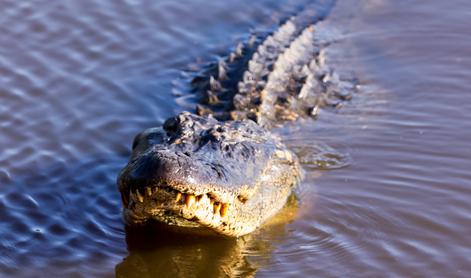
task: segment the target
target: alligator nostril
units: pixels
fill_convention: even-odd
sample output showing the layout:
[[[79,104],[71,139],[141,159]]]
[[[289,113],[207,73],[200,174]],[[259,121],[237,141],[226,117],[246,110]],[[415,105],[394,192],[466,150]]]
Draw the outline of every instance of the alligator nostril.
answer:
[[[151,156],[145,156],[136,161],[131,170],[126,173],[126,177],[127,184],[133,188],[142,188],[150,185],[156,171],[159,167],[159,162]]]

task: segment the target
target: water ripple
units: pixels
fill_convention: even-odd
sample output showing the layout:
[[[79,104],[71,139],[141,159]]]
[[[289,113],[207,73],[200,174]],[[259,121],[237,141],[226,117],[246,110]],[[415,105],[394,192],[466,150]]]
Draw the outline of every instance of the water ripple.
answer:
[[[469,53],[469,3],[463,0],[451,6],[448,2],[433,1],[425,5],[404,5],[391,1],[338,1],[333,14],[317,27],[328,44],[326,57],[341,75],[359,79],[359,93],[343,109],[322,111],[317,121],[303,120],[276,131],[299,156],[308,175],[296,191],[296,200],[270,225],[247,237],[234,240],[191,238],[163,232],[136,235],[124,229],[120,216],[121,205],[115,182],[117,172],[126,162],[132,137],[142,129],[160,124],[170,115],[194,107],[195,99],[187,92],[185,70],[223,55],[240,40],[246,39],[250,29],[272,30],[279,21],[294,13],[311,1],[297,0],[275,1],[95,1],[20,1],[6,0],[1,2],[0,33],[0,258],[0,276],[31,277],[40,275],[54,277],[139,276],[185,275],[251,277],[297,276],[342,277],[469,277],[471,256],[469,224],[471,220],[469,173],[471,152],[469,141],[471,103],[468,96],[471,61]]]

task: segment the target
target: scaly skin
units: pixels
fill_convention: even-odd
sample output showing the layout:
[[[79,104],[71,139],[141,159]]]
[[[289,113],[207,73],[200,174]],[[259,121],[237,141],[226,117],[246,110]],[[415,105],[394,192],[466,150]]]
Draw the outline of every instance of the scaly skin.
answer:
[[[290,19],[271,35],[262,40],[254,36],[244,45],[240,44],[226,59],[212,65],[192,82],[193,90],[202,98],[196,110],[199,116],[185,112],[166,121],[163,127],[149,129],[136,136],[130,161],[120,174],[118,181],[124,208],[124,218],[127,225],[143,225],[152,220],[180,227],[200,228],[229,236],[239,236],[252,232],[283,207],[293,187],[301,179],[301,170],[296,156],[274,135],[267,130],[272,127],[305,116],[317,116],[319,108],[339,105],[341,101],[349,98],[351,89],[346,82],[341,82],[335,73],[325,65],[323,46],[316,43],[314,23],[328,12],[307,10]]]
[[[239,236],[253,231],[283,207],[292,188],[300,178],[300,168],[296,156],[281,143],[280,139],[251,121],[233,121],[221,122],[209,117],[201,117],[185,112],[173,118],[168,119],[162,128],[156,128],[145,131],[136,137],[131,160],[121,173],[118,182],[123,199],[125,220],[129,225],[143,224],[150,220],[155,220],[172,225],[192,227],[207,227],[218,233],[233,236]]]

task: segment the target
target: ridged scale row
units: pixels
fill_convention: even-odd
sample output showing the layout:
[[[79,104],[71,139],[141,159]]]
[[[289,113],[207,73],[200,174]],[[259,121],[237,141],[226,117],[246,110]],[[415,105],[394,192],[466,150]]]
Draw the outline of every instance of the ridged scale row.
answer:
[[[354,85],[350,82],[341,81],[338,75],[325,64],[325,47],[316,41],[315,26],[305,24],[306,20],[300,20],[300,16],[290,18],[273,33],[260,42],[253,36],[246,45],[239,44],[233,52],[204,73],[203,77],[208,81],[198,84],[197,89],[203,96],[203,104],[197,105],[197,114],[202,115],[212,114],[216,118],[222,120],[237,120],[250,119],[267,128],[274,126],[283,122],[295,120],[301,116],[317,116],[321,108],[326,106],[337,107],[342,104],[342,100],[350,99]]]

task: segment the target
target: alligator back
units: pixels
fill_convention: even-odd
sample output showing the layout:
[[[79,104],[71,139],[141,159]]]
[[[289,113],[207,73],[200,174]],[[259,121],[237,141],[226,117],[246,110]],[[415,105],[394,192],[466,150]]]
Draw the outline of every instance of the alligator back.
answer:
[[[321,107],[338,107],[344,100],[351,99],[352,83],[342,82],[334,71],[325,63],[325,45],[316,39],[316,24],[328,15],[335,1],[323,1],[322,6],[303,10],[299,14],[288,19],[271,34],[265,35],[253,33],[246,42],[237,44],[233,51],[218,61],[209,64],[198,74],[192,80],[192,89],[199,97],[199,103],[196,108],[196,114],[201,115],[211,115],[220,120],[238,120],[251,119],[267,129],[287,121],[291,121],[303,116],[317,116]]]

